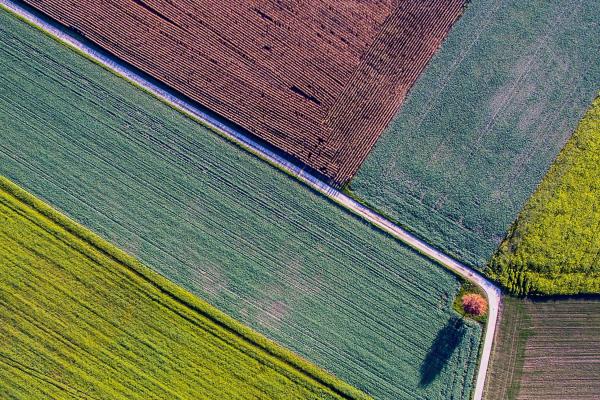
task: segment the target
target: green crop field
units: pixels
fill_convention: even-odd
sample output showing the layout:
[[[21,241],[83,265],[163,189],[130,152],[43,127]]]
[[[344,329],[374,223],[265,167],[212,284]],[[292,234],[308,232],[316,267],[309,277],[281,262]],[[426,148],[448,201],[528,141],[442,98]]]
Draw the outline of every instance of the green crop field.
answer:
[[[43,204],[0,176],[0,386],[0,398],[46,398],[174,399],[335,399],[367,397],[247,329],[143,266],[91,233]]]
[[[0,12],[0,125],[0,172],[70,217],[101,235],[156,271],[240,321],[378,399],[469,399],[476,367],[481,331],[480,325],[458,319],[451,305],[462,283],[454,275],[318,195],[290,177],[29,26],[5,12]]]
[[[515,293],[556,294],[600,293],[600,98],[597,98],[560,154],[544,179],[519,216],[509,234],[490,263],[490,275]]]
[[[384,133],[350,185],[354,194],[438,248],[474,267],[484,267],[574,129],[600,87],[600,23],[600,1],[473,0],[413,89],[395,119]]]
[[[507,296],[504,300],[502,313],[489,366],[484,395],[484,400],[563,400],[567,399],[588,400],[597,400],[600,392],[600,298],[548,299],[524,300]]]

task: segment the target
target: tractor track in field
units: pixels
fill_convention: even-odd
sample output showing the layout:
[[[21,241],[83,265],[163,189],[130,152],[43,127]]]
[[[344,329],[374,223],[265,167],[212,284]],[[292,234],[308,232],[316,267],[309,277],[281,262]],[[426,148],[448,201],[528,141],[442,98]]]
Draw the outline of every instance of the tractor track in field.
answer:
[[[26,8],[10,0],[0,0],[0,5],[55,38],[78,51],[94,61],[150,93],[189,116],[206,124],[223,136],[288,174],[293,176],[306,185],[350,212],[369,222],[374,226],[481,288],[488,298],[489,310],[476,380],[472,398],[476,400],[482,400],[485,381],[494,338],[501,299],[501,291],[497,286],[478,272],[446,255],[379,214],[295,164],[232,127],[171,92],[148,80],[114,57],[92,47],[66,33],[55,24],[31,12]]]

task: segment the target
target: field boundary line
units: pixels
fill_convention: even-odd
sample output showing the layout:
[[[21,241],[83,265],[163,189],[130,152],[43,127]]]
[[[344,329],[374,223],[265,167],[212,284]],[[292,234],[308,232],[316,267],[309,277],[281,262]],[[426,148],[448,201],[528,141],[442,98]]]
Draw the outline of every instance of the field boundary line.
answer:
[[[315,383],[334,394],[336,398],[351,400],[372,400],[371,396],[283,346],[235,319],[201,298],[185,290],[167,278],[149,268],[127,253],[54,208],[0,174],[0,200],[4,191],[5,196],[12,199],[43,218],[55,224],[68,235],[72,236],[79,242],[71,242],[70,247],[79,252],[85,252],[90,248],[121,266],[133,276],[157,290],[172,302],[172,304],[162,303],[166,308],[195,326],[199,326],[197,315],[207,320],[220,330],[237,339],[248,347],[246,354],[272,368],[292,380],[299,382],[296,377],[303,376],[307,381]],[[228,338],[206,331],[226,342],[232,344]],[[265,353],[262,357],[257,352]]]
[[[473,269],[453,259],[394,223],[325,182],[300,166],[292,162],[235,128],[202,110],[173,92],[154,83],[106,52],[97,50],[55,26],[56,24],[36,15],[23,6],[11,0],[0,0],[0,5],[35,27],[113,73],[121,77],[180,112],[205,126],[222,137],[255,155],[271,165],[299,181],[353,214],[359,217],[413,249],[481,288],[485,292],[489,305],[489,309],[483,344],[481,348],[479,365],[472,396],[472,400],[482,400],[489,360],[495,335],[501,297],[501,291],[495,284]]]

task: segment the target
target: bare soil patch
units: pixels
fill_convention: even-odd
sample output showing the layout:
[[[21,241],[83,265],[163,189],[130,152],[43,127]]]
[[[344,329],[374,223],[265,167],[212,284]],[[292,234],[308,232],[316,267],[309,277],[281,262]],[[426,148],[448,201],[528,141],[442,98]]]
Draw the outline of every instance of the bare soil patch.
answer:
[[[413,0],[398,2],[387,0],[368,2],[353,0],[266,1],[252,0],[227,2],[176,0],[172,1],[150,0],[79,0],[67,2],[59,0],[24,0],[28,4],[74,30],[99,46],[328,177],[337,183],[344,183],[352,177],[402,102],[406,94],[462,11],[464,0]]]

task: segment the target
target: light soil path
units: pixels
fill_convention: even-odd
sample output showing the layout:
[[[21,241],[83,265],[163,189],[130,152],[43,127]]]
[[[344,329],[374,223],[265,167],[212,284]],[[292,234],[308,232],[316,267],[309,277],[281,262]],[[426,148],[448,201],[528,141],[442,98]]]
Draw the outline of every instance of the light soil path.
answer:
[[[495,333],[501,298],[501,292],[497,286],[476,271],[451,258],[419,239],[402,228],[291,162],[230,126],[176,95],[145,78],[117,59],[103,51],[99,51],[66,33],[55,24],[34,14],[24,7],[9,0],[0,0],[0,4],[27,21],[114,72],[194,118],[216,130],[222,135],[280,169],[295,177],[308,186],[355,214],[419,252],[482,288],[486,293],[489,304],[489,312],[473,396],[473,400],[482,400],[484,385]]]

